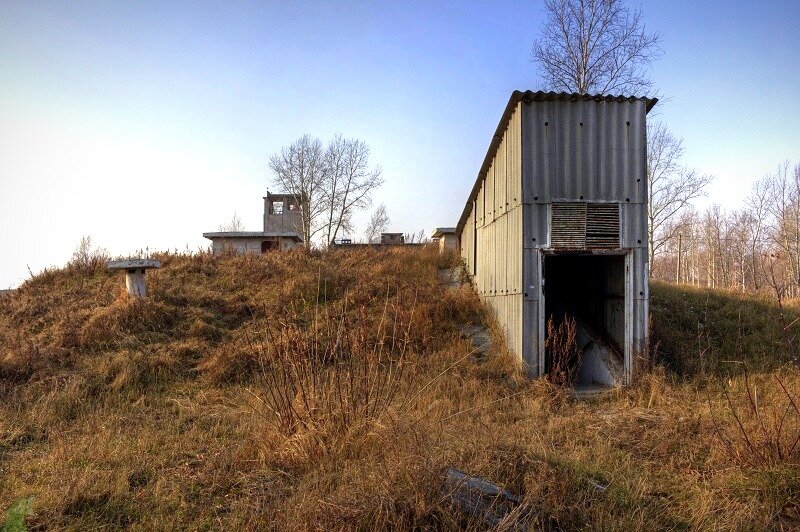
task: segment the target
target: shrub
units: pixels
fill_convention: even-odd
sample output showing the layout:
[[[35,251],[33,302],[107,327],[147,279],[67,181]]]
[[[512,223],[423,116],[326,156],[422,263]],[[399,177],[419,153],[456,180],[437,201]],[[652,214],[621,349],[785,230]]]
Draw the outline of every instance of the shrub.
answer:
[[[404,366],[410,341],[411,317],[395,308],[391,314],[388,298],[377,326],[359,313],[347,314],[348,300],[347,295],[341,303],[318,314],[308,325],[295,312],[282,319],[265,322],[250,343],[250,348],[260,365],[261,392],[257,395],[265,420],[288,438],[302,432],[309,436],[302,449],[307,455],[324,454],[331,443],[330,439],[367,426],[384,415],[397,395],[404,380]]]
[[[551,316],[547,324],[547,336],[545,342],[545,347],[550,364],[548,379],[554,384],[561,386],[571,386],[575,383],[580,369],[582,358],[582,350],[576,345],[576,336],[577,326],[575,318],[566,316],[557,324]]]
[[[715,432],[729,459],[742,466],[755,467],[772,467],[778,465],[800,465],[800,402],[788,391],[785,381],[776,373],[756,384],[745,368],[740,385],[733,383],[722,387],[725,400],[726,410],[720,413],[712,414]]]

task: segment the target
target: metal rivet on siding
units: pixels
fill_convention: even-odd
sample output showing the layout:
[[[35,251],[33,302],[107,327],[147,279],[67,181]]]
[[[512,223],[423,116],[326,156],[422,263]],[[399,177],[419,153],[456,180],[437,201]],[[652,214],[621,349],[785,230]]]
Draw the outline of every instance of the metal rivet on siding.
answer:
[[[640,291],[639,294],[641,296],[643,296],[644,293]]]
[[[583,122],[580,122],[579,125],[582,126],[583,126]]]
[[[535,196],[534,199],[536,201],[540,198],[537,196]]]
[[[581,195],[581,196],[578,198],[582,200],[583,199],[585,198]]]
[[[527,297],[528,297],[528,293],[524,293],[524,296]]]
[[[638,180],[637,178],[637,182],[640,182],[641,181],[640,177]]]
[[[639,239],[637,239],[637,243],[640,244],[641,244],[641,240]]]
[[[548,126],[549,122],[546,121],[545,124],[545,126]]]
[[[630,199],[628,198],[627,197],[625,201],[627,202],[630,202]]]
[[[532,241],[534,241],[535,243],[536,239],[535,236],[534,238],[533,236]]]
[[[626,123],[627,126],[630,126],[630,122],[628,120]]]

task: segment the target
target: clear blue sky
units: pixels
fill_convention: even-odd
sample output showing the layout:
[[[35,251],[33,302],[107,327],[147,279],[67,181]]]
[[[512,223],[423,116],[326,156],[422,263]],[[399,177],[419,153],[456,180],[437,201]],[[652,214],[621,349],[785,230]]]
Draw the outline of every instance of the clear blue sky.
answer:
[[[528,55],[542,18],[541,2],[382,3],[269,2],[57,2],[5,1],[0,6],[0,287],[16,286],[32,271],[66,262],[82,235],[89,235],[113,254],[127,254],[141,248],[164,249],[207,246],[200,233],[215,229],[237,212],[249,230],[261,229],[262,196],[268,187],[267,156],[306,132],[326,139],[338,132],[363,139],[372,146],[372,160],[382,165],[386,182],[374,200],[387,203],[393,230],[408,232],[455,224],[511,90],[538,88],[535,68]],[[656,117],[685,139],[685,163],[717,176],[709,198],[727,207],[736,207],[753,182],[785,159],[800,160],[800,6],[795,2],[694,1],[646,2],[641,5],[648,27],[663,34],[663,57],[652,69],[657,88],[669,100],[658,105]]]

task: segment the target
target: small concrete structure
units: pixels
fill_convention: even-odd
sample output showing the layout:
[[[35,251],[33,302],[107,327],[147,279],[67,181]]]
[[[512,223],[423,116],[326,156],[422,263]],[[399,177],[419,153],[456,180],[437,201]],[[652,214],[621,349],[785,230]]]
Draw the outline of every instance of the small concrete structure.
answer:
[[[226,252],[239,255],[264,253],[275,250],[286,250],[303,245],[302,206],[297,197],[292,194],[273,194],[268,192],[264,198],[264,231],[223,231],[202,233],[204,237],[212,241],[213,256],[217,257]]]
[[[238,255],[251,254],[259,254],[275,250],[287,250],[302,245],[302,239],[298,233],[285,232],[215,232],[203,233],[204,237],[212,240],[212,250],[215,257],[219,256],[226,252]]]
[[[459,240],[456,234],[456,227],[440,227],[435,230],[431,237],[434,242],[438,243],[440,252],[444,252],[446,250],[452,250],[457,251],[460,249]]]
[[[123,259],[125,260],[109,261],[106,266],[112,270],[126,270],[126,287],[129,295],[143,299],[146,295],[145,272],[148,269],[161,268],[161,261],[150,259]]]
[[[386,245],[403,245],[405,242],[405,238],[403,233],[381,233],[381,238],[380,243]]]
[[[406,242],[404,233],[386,233],[381,233],[379,242],[363,243],[354,243],[350,238],[343,238],[331,242],[330,247],[336,249],[358,249],[370,247],[376,249],[405,246],[424,246],[425,242]]]

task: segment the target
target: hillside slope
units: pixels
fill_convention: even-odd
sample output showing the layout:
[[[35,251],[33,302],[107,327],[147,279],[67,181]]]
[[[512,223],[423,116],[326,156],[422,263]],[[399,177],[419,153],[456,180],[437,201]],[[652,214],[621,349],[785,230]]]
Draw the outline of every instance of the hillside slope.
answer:
[[[446,290],[439,286],[436,269],[453,265],[456,257],[441,257],[430,249],[317,253],[276,253],[256,257],[160,256],[165,266],[148,274],[150,298],[132,302],[123,294],[124,280],[98,264],[74,265],[37,276],[0,303],[0,512],[30,500],[29,527],[64,529],[198,529],[485,528],[481,522],[451,507],[441,482],[448,466],[487,478],[520,495],[528,523],[537,528],[667,529],[682,528],[753,528],[798,526],[799,452],[785,452],[780,458],[752,464],[742,459],[743,442],[721,387],[706,377],[677,379],[657,370],[644,374],[636,386],[582,402],[543,381],[526,381],[496,336],[490,357],[472,357],[473,345],[459,332],[466,323],[492,322],[471,289]],[[748,376],[765,412],[786,405],[775,377],[796,396],[800,375],[790,367]],[[665,286],[654,289],[654,319],[690,319],[691,312],[674,313],[682,298]],[[730,405],[747,409],[743,376],[729,380]],[[692,343],[657,323],[662,346],[673,350]],[[779,442],[800,434],[796,415],[790,412],[777,438]],[[755,417],[742,423],[745,430],[758,430]],[[763,455],[769,458],[770,439],[764,439]]]

